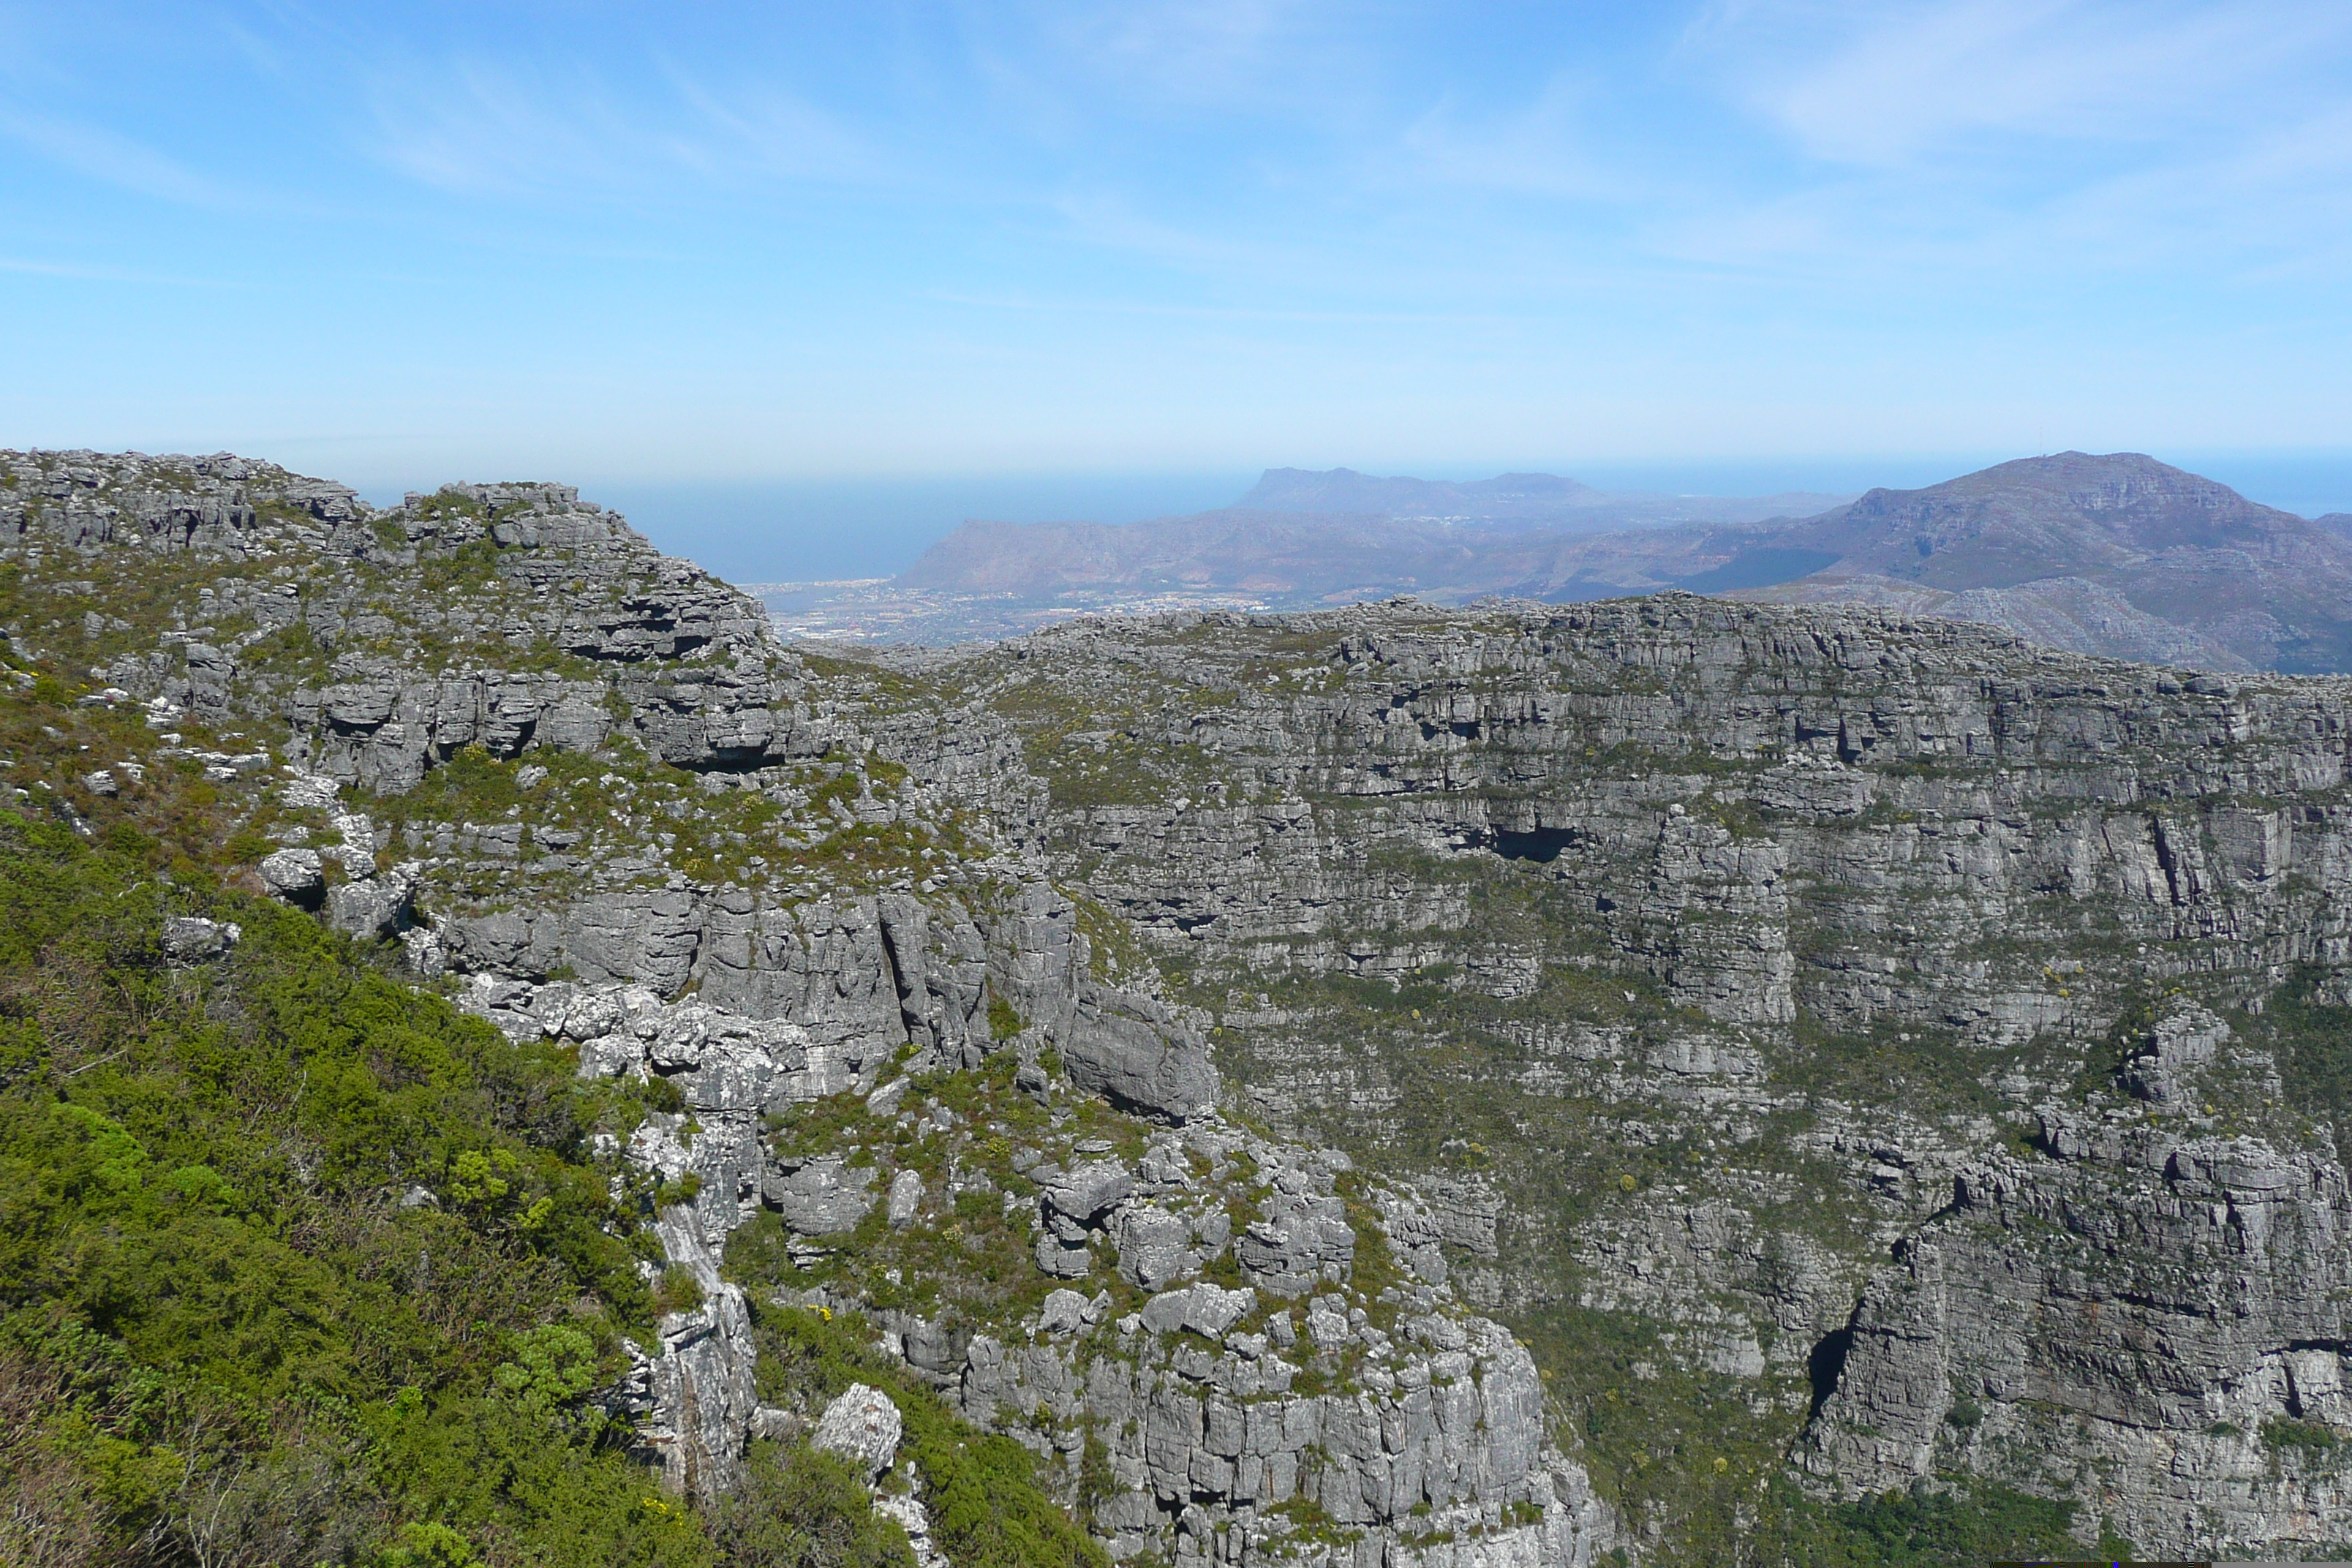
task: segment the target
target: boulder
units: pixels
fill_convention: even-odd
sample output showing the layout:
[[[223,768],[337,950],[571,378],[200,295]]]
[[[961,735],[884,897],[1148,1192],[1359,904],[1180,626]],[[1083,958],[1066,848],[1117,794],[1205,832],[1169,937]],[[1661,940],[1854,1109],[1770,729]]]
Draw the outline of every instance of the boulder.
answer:
[[[810,1438],[812,1447],[844,1457],[862,1468],[870,1484],[893,1464],[903,1431],[903,1419],[895,1403],[886,1394],[866,1384],[855,1384],[828,1405]]]
[[[282,849],[263,858],[257,869],[265,887],[273,895],[304,909],[316,910],[324,902],[326,889],[322,863],[318,851],[305,847]]]
[[[1059,1047],[1065,1075],[1074,1087],[1100,1095],[1122,1108],[1176,1122],[1187,1121],[1215,1104],[1219,1082],[1205,1040],[1157,1003],[1121,992],[1106,991],[1082,1002]]]
[[[189,964],[224,956],[242,936],[241,929],[236,922],[218,922],[197,917],[171,917],[164,920],[161,942],[167,960],[176,964]]]
[[[829,1236],[854,1229],[877,1200],[869,1189],[877,1175],[875,1167],[850,1168],[843,1155],[781,1159],[762,1176],[761,1198],[781,1213],[788,1227],[800,1236]]]
[[[1160,1292],[1145,1302],[1140,1313],[1144,1327],[1159,1334],[1186,1330],[1213,1340],[1221,1338],[1234,1323],[1255,1306],[1256,1293],[1246,1287],[1230,1290],[1204,1281],[1179,1290]]]

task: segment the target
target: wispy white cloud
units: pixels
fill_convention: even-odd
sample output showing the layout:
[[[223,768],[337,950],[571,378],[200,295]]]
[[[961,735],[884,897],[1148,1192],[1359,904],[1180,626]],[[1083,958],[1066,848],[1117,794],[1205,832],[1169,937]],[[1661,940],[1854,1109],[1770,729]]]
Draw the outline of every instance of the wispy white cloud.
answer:
[[[0,257],[0,272],[82,281],[91,281],[191,288],[222,287],[219,283],[198,279],[110,266],[52,261],[16,257]]]
[[[1400,21],[1421,8],[1416,0],[1034,0],[1011,5],[962,0],[962,38],[975,79],[986,86],[999,126],[1029,133],[1042,146],[1083,156],[1121,128],[1190,129],[1213,141],[1274,126],[1341,137],[1377,127],[1391,110],[1386,80],[1401,63],[1391,45]]]
[[[681,105],[700,121],[698,128],[689,121],[673,144],[689,150],[706,171],[716,174],[733,168],[790,179],[871,180],[886,174],[889,163],[872,142],[836,117],[799,98],[764,85],[731,96],[671,63],[663,74],[677,92]]]
[[[1720,0],[1685,33],[1679,57],[1730,104],[1757,117],[1796,155],[1763,178],[1724,184],[1706,201],[1643,214],[1643,233],[1658,254],[1774,277],[1864,284],[1897,296],[1961,287],[2088,287],[2095,279],[2172,271],[2176,288],[2201,290],[2285,268],[2304,272],[2352,244],[2352,12],[2334,4],[2107,4],[2094,0],[1943,0],[1903,5]]]
[[[228,205],[228,193],[212,180],[137,140],[99,125],[0,102],[0,133],[78,174],[140,195],[189,205],[215,206]]]
[[[2244,281],[2315,276],[2331,268],[2336,278],[2352,252],[2352,103],[2329,106],[2200,155],[2172,160],[2091,184],[2052,217],[2053,227],[2085,246],[2103,246],[2116,259],[2154,264],[2189,259],[2222,262]]]
[[[524,71],[480,58],[463,58],[434,70],[412,67],[377,79],[371,89],[373,129],[367,147],[382,162],[415,181],[442,190],[476,195],[593,191],[645,196],[680,178],[721,185],[754,180],[857,180],[879,177],[887,164],[873,145],[832,114],[771,85],[738,90],[665,63],[646,80],[618,86],[588,66]]]
[[[2332,285],[2352,263],[2352,7],[2329,0],[1679,0],[1674,7],[1447,6],[1423,0],[985,0],[839,8],[802,0],[682,8],[652,27],[625,6],[383,7],[295,0],[89,0],[85,11],[0,3],[0,153],[15,170],[77,173],[0,192],[12,277],[113,278],[64,258],[234,268],[219,310],[189,313],[163,291],[137,323],[104,287],[39,289],[83,334],[201,345],[266,399],[282,395],[285,342],[381,374],[415,362],[415,407],[479,444],[530,428],[631,431],[667,398],[673,441],[719,448],[784,426],[904,452],[1119,438],[1120,426],[1296,455],[1323,422],[1350,443],[1494,441],[1615,410],[1668,447],[1998,426],[2053,387],[2284,429],[2341,428],[2346,318]],[[362,429],[371,421],[307,383],[286,428]],[[500,376],[561,354],[596,372],[550,377],[530,408]],[[462,420],[448,412],[448,365],[492,365]],[[2217,407],[2212,366],[2240,365],[2263,395]],[[252,243],[262,208],[300,244]],[[127,394],[89,374],[86,405],[104,410]],[[2152,368],[2120,394],[2105,354]],[[37,10],[39,37],[12,51],[10,26]],[[380,427],[423,428],[394,398]]]
[[[1082,67],[1128,85],[1142,85],[1175,100],[1196,101],[1260,99],[1277,72],[1298,83],[1302,44],[1319,39],[1335,18],[1329,0],[1134,0],[1049,10],[1043,16],[1046,29]]]
[[[942,303],[1033,315],[1149,317],[1217,322],[1278,322],[1318,325],[1509,326],[1515,318],[1504,313],[1439,310],[1343,310],[1181,304],[1139,300],[1048,298],[930,291],[925,296]]]
[[[1396,139],[1398,156],[1390,165],[1402,177],[1422,182],[1578,200],[1620,201],[1657,195],[1655,184],[1636,178],[1598,151],[1592,132],[1590,84],[1582,75],[1562,71],[1550,77],[1532,102],[1502,106],[1471,105],[1453,94],[1428,108],[1405,126]]]
[[[1237,234],[1215,225],[1183,223],[1156,216],[1117,190],[1098,186],[1066,189],[1046,195],[1042,203],[1059,237],[1092,247],[1127,252],[1180,267],[1219,268],[1265,266],[1271,243],[1265,236]]]
[[[1836,163],[1885,168],[1952,149],[1985,133],[2147,144],[2177,142],[2262,112],[2243,93],[2352,37],[2352,13],[2335,4],[2121,4],[2076,0],[1945,0],[1914,5],[1760,5],[1743,0],[1709,6],[1688,31],[1689,49],[1712,59],[1732,89],[1815,157]]]

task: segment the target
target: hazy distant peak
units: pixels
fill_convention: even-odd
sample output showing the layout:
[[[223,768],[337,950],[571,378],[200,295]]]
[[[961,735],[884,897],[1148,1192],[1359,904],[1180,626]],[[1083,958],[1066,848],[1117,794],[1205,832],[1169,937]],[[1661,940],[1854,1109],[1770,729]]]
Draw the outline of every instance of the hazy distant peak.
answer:
[[[2339,536],[2288,513],[2251,501],[2229,487],[2137,453],[2089,454],[2071,451],[2006,462],[1919,489],[1873,489],[1853,503],[1789,529],[1782,542],[1829,552],[1839,558],[1824,578],[1891,580],[1944,593],[2006,589],[2043,579],[2081,578],[2102,582],[2158,616],[2200,626],[2236,597],[2231,612],[2276,626],[2341,620],[2340,610],[2327,610],[2313,595],[2319,584],[2341,583],[2347,566]],[[2271,651],[2240,651],[2254,664],[2317,656],[2284,652],[2284,643],[2311,639],[2282,631]]]
[[[1574,479],[1541,473],[1515,473],[1503,474],[1493,479],[1475,482],[1462,487],[1466,489],[1494,494],[1534,494],[1550,496],[1591,496],[1602,493]]]
[[[1579,505],[1601,493],[1575,479],[1547,474],[1507,474],[1495,479],[1468,482],[1432,481],[1406,476],[1375,477],[1343,468],[1324,471],[1286,468],[1265,469],[1257,486],[1235,503],[1236,508],[1270,510],[1480,519],[1517,519],[1529,512],[1528,503],[1544,511]]]
[[[2006,462],[1916,490],[1872,489],[1851,506],[1850,516],[1885,515],[1916,506],[1981,502],[2006,496],[2031,504],[2057,504],[2082,514],[2184,506],[2286,516],[2250,501],[2227,486],[2138,453],[2090,454],[2069,451]]]

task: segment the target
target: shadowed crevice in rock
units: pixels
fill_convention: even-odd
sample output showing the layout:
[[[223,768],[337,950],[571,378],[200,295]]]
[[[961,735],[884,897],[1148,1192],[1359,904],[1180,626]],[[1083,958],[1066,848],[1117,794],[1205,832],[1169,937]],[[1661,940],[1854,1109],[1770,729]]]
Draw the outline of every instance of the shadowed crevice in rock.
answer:
[[[1853,1341],[1853,1329],[1849,1326],[1836,1330],[1819,1340],[1808,1354],[1806,1368],[1811,1393],[1808,1418],[1817,1417],[1822,1408],[1836,1390]]]
[[[1549,864],[1557,859],[1575,840],[1574,829],[1540,826],[1527,830],[1496,829],[1495,843],[1497,853],[1507,858]]]

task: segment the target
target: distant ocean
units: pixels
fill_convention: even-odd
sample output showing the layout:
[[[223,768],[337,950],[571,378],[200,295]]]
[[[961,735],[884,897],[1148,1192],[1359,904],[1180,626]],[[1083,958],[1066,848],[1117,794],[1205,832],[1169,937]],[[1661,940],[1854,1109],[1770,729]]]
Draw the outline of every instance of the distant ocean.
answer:
[[[1021,522],[1075,521],[1121,523],[1226,506],[1257,481],[1256,471],[1216,473],[792,480],[740,483],[583,484],[583,497],[622,511],[665,551],[684,555],[737,584],[893,576],[911,565],[927,548],[969,519]]]
[[[772,583],[895,575],[966,519],[1022,522],[1078,520],[1118,524],[1231,504],[1256,482],[1258,472],[1234,470],[1089,476],[986,476],[705,483],[584,483],[584,497],[622,511],[664,550],[688,557],[733,582]],[[1475,470],[1451,466],[1365,466],[1369,471],[1404,472],[1429,479],[1470,479],[1508,470],[1563,473],[1604,489],[1740,497],[1798,491],[1855,493],[1877,486],[1916,489],[2018,455],[2011,453],[1879,458],[1629,464],[1533,461]],[[2314,454],[2158,452],[2154,456],[2230,485],[2252,500],[2305,516],[2352,510],[2352,452]]]

